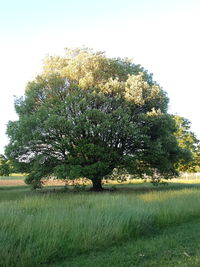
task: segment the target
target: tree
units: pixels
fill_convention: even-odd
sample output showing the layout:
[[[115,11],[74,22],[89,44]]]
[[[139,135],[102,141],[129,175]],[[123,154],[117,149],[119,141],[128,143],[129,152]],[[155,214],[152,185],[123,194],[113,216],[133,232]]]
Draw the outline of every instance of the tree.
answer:
[[[167,113],[168,99],[166,94],[158,84],[154,82],[151,75],[139,65],[135,65],[128,59],[118,59],[107,58],[103,52],[94,53],[91,49],[66,50],[66,57],[50,57],[45,60],[43,73],[33,81],[28,83],[24,97],[16,100],[15,108],[20,120],[9,122],[7,131],[10,141],[6,149],[7,156],[20,166],[22,172],[30,173],[26,182],[39,187],[41,178],[52,175],[59,178],[70,179],[85,177],[91,179],[94,191],[102,190],[101,182],[103,177],[110,175],[114,169],[122,170],[142,178],[148,175],[157,180],[162,177],[169,178],[177,174],[175,166],[181,155],[181,150],[178,146],[174,133],[176,129],[174,119]]]
[[[191,122],[185,118],[181,117],[182,116],[175,115],[174,118],[176,122],[177,132],[176,130],[175,135],[178,141],[179,145],[182,149],[182,151],[185,151],[185,157],[181,159],[180,160],[177,165],[177,167],[178,171],[183,172],[195,172],[199,171],[200,167],[200,142],[197,138],[196,136],[190,129]],[[185,162],[185,159],[187,159],[187,162]]]
[[[200,172],[200,143],[198,143],[198,146],[194,157],[195,159],[196,164],[195,168],[195,172]]]
[[[9,162],[4,155],[0,155],[0,176],[9,176],[10,172],[10,167]]]

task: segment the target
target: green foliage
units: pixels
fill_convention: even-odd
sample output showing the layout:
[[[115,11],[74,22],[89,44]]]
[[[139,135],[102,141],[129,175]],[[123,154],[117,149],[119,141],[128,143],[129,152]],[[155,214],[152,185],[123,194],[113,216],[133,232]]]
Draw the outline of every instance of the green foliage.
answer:
[[[9,176],[9,175],[11,172],[11,166],[9,160],[7,159],[6,158],[4,155],[0,155],[0,176]]]
[[[178,163],[178,167],[177,167],[180,172],[196,172],[200,171],[200,142],[195,135],[190,129],[190,121],[182,117],[176,115],[174,118],[176,122],[176,125],[177,129],[175,133],[175,135],[178,141],[179,145],[182,149],[182,151],[185,155]]]
[[[15,105],[16,111],[19,117],[19,121],[9,122],[7,130],[10,142],[6,149],[7,156],[18,166],[18,170],[30,174],[26,181],[36,187],[40,185],[41,178],[51,175],[59,178],[70,179],[86,177],[92,180],[94,189],[101,190],[101,178],[110,176],[114,169],[124,170],[129,173],[141,177],[150,176],[154,179],[169,178],[177,174],[174,164],[181,158],[181,150],[178,146],[174,134],[176,129],[173,118],[167,114],[168,99],[165,93],[156,82],[152,81],[152,76],[139,65],[134,64],[126,59],[109,59],[102,52],[95,53],[87,48],[83,50],[67,50],[66,57],[51,57],[46,59],[43,73],[33,81],[28,83],[24,97],[16,100]]]

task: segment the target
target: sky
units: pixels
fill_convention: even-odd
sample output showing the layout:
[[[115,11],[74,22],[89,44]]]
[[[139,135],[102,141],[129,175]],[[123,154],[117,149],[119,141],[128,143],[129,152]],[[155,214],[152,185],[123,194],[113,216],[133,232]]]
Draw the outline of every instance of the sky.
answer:
[[[0,154],[4,153],[4,146],[9,142],[6,133],[6,125],[9,120],[18,120],[14,108],[14,96],[21,97],[24,93],[27,82],[33,79],[41,71],[43,59],[48,55],[64,55],[64,48],[69,48],[86,46],[99,51],[105,51],[108,57],[131,57],[135,63],[140,64],[152,74],[154,78],[167,93],[170,99],[169,112],[185,117],[191,121],[191,129],[200,138],[199,108],[200,94],[200,85],[199,80],[200,70],[199,66],[200,58],[200,33],[199,29],[200,21],[200,0],[95,0],[0,0]]]

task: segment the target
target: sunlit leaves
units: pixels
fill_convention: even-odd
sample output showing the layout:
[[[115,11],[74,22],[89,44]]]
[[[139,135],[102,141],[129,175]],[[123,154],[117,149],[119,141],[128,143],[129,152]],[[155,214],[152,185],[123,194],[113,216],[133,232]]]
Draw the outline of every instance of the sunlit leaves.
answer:
[[[179,158],[180,152],[174,135],[175,127],[172,117],[167,114],[168,99],[166,94],[152,78],[150,74],[140,66],[127,59],[111,59],[101,52],[94,52],[90,49],[79,49],[71,50],[67,49],[65,57],[50,57],[46,59],[43,71],[34,81],[28,83],[24,97],[16,100],[15,106],[19,117],[18,121],[9,123],[7,132],[11,141],[6,150],[9,157],[21,166],[29,170],[28,182],[38,185],[41,178],[51,175],[61,178],[72,178],[87,177],[94,182],[112,173],[113,169],[124,170],[140,177],[147,175],[165,177],[171,177],[176,174],[175,164]]]

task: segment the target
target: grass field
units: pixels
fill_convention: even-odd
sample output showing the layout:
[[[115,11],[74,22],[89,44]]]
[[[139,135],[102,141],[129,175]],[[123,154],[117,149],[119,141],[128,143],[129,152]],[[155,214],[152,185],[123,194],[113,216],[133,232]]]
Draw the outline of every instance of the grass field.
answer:
[[[41,191],[32,191],[26,186],[0,186],[0,266],[125,266],[200,266],[200,234],[199,230],[200,224],[200,183],[197,179],[194,181],[172,182],[167,186],[161,186],[156,187],[148,183],[127,184],[115,185],[116,189],[112,192],[106,191],[102,193],[84,192],[65,191],[61,189],[53,190],[50,186]]]
[[[24,174],[18,173],[14,173],[9,176],[0,176],[0,181],[3,180],[24,180],[26,176]]]

